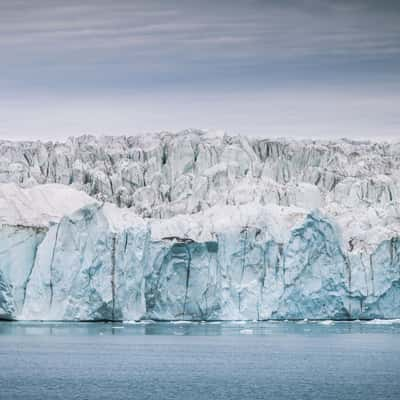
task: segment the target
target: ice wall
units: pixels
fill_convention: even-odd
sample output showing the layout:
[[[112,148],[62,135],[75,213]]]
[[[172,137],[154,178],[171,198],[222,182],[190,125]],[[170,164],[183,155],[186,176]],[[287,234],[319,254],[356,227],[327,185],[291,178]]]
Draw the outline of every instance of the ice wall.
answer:
[[[66,144],[1,142],[0,147],[0,179],[5,182],[0,187],[0,318],[59,320],[122,320],[145,319],[177,320],[254,319],[323,319],[400,318],[400,225],[399,184],[400,146],[395,143],[330,142],[271,140],[260,140],[189,131],[177,135],[163,134],[132,138],[95,138],[87,136],[69,140]]]
[[[109,216],[120,211],[112,205],[94,205],[85,207],[51,227],[38,249],[28,281],[22,311],[11,314],[19,319],[72,320],[126,320],[149,319],[173,320],[260,319],[325,319],[394,318],[399,316],[400,304],[400,247],[398,239],[384,241],[370,253],[343,251],[339,228],[328,218],[315,211],[308,214],[285,208],[260,206],[256,209],[245,206],[226,208],[224,218],[231,220],[231,226],[205,233],[206,227],[212,226],[213,213],[186,217],[185,226],[192,226],[193,239],[173,235],[162,236],[166,233],[181,233],[172,221],[154,221],[137,220],[135,225],[116,230]]]

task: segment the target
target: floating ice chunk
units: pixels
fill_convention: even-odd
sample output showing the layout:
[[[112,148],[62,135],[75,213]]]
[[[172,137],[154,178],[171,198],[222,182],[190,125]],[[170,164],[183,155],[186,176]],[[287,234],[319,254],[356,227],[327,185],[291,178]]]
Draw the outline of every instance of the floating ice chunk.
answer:
[[[197,321],[181,320],[177,320],[175,321],[170,321],[171,324],[192,324],[197,323]]]
[[[400,319],[376,319],[368,321],[364,322],[367,324],[378,325],[387,325],[400,324]]]
[[[330,325],[334,325],[335,322],[331,320],[325,320],[323,321],[319,321],[319,324],[322,325],[328,326]]]

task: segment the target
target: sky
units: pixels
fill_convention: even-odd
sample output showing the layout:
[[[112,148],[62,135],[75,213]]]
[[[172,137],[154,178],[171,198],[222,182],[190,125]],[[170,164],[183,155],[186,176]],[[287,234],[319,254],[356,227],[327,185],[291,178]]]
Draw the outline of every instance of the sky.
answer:
[[[346,137],[375,139],[400,138],[400,1],[372,0],[274,0],[212,1],[94,0],[0,0],[0,139],[59,139],[84,134],[107,135],[130,135],[158,131],[177,131],[189,128],[225,130],[229,133],[265,137],[324,138]]]

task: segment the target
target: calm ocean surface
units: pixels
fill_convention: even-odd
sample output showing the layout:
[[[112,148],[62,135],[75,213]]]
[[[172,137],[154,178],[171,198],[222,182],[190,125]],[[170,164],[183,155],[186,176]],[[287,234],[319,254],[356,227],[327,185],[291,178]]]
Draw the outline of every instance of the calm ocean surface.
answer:
[[[400,399],[400,323],[369,323],[361,322],[324,324],[315,322],[201,323],[146,323],[128,324],[94,323],[36,323],[0,322],[0,400],[13,399],[185,399],[272,399],[336,399],[367,400]]]

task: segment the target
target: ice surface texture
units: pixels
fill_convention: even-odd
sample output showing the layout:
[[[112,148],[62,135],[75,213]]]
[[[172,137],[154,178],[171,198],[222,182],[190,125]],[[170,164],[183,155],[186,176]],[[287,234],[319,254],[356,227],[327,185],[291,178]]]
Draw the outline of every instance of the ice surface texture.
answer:
[[[35,142],[29,143],[0,142],[0,248],[0,318],[63,320],[126,320],[149,319],[174,320],[257,319],[325,319],[400,318],[400,185],[400,144],[339,141],[313,141],[263,140],[193,131],[177,134],[161,134],[136,137],[76,138],[60,144]]]

